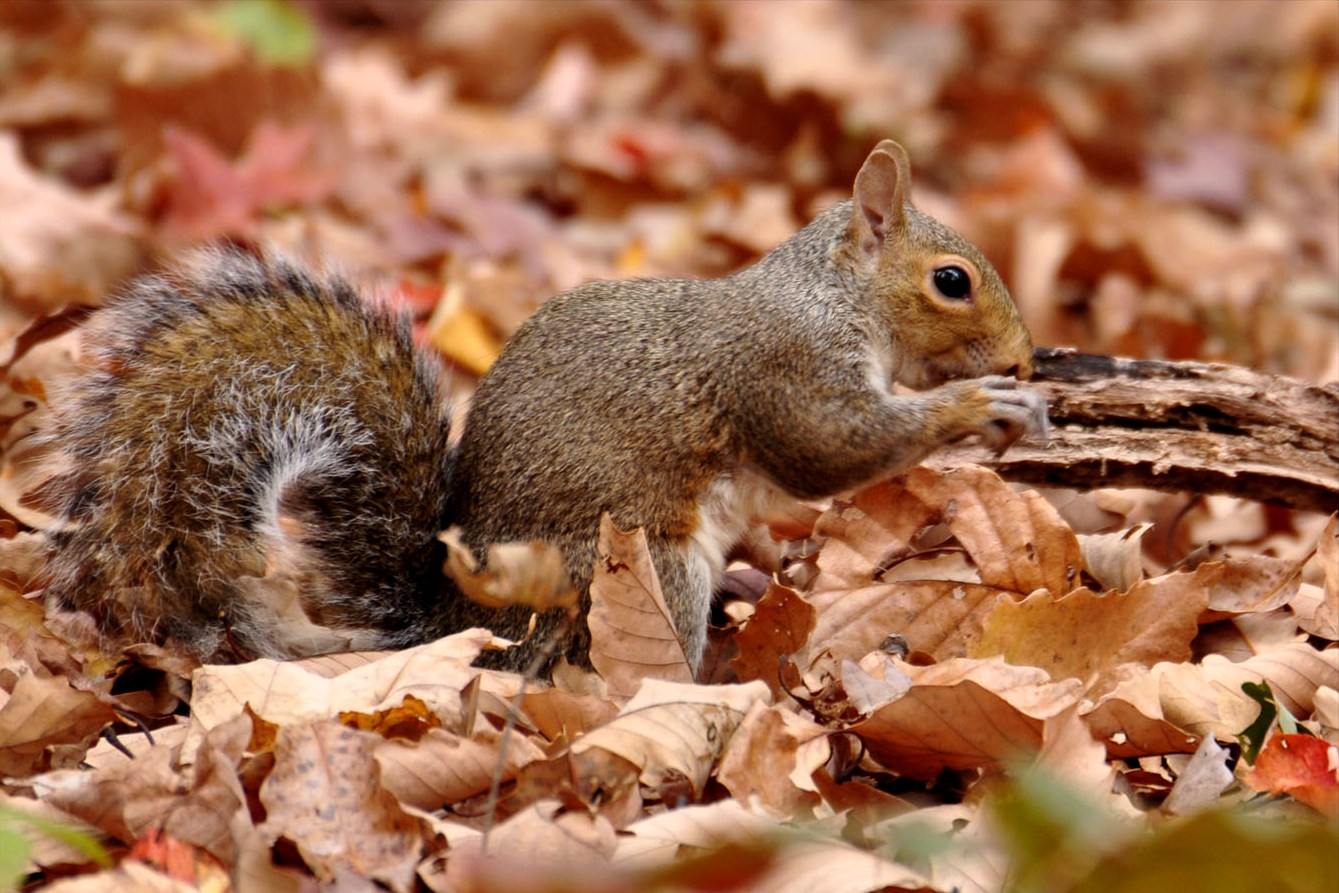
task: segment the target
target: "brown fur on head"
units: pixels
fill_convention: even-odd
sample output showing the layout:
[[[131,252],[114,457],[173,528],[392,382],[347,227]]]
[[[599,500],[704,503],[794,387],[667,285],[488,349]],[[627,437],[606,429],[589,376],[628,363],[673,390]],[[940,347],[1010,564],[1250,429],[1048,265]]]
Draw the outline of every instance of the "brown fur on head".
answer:
[[[856,176],[849,232],[856,267],[870,292],[888,312],[887,331],[893,334],[891,372],[896,380],[919,390],[952,379],[1002,373],[1028,379],[1032,370],[1032,344],[1005,285],[989,261],[959,234],[909,205],[910,165],[904,148],[886,139],[873,150]]]

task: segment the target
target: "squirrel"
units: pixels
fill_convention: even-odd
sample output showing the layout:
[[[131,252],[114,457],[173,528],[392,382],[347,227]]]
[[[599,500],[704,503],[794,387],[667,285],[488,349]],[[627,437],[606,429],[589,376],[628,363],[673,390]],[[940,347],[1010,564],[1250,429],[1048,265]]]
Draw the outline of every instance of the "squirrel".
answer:
[[[205,661],[298,656],[336,650],[404,647],[477,625],[531,644],[501,653],[500,665],[520,669],[563,620],[550,612],[534,624],[529,608],[486,609],[464,597],[443,572],[439,531],[454,524],[473,551],[501,542],[540,540],[558,546],[585,611],[603,514],[622,529],[641,528],[690,666],[702,661],[713,594],[730,554],[760,515],[780,501],[828,497],[908,468],[942,445],[973,434],[1000,451],[1028,431],[1045,433],[1046,403],[1019,381],[1032,373],[1032,339],[992,264],[959,234],[910,206],[911,168],[902,146],[885,139],[863,161],[850,199],[837,204],[751,266],[722,279],[605,281],[585,284],[548,301],[519,328],[479,383],[455,445],[439,361],[413,344],[406,322],[367,303],[347,282],[279,258],[208,249],[174,272],[142,279],[96,314],[86,329],[92,368],[52,402],[57,422],[47,435],[69,469],[51,485],[61,521],[50,533],[49,596],[93,614],[107,632],[139,640],[173,640]],[[556,652],[588,666],[589,630],[578,622]]]

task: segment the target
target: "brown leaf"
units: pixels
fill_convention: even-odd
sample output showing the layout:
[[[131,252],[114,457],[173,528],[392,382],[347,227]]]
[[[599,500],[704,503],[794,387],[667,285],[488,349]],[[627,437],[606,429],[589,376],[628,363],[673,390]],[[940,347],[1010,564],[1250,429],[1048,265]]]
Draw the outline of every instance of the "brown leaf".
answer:
[[[488,790],[502,754],[499,733],[486,726],[471,739],[440,728],[432,728],[418,741],[389,740],[377,745],[373,753],[381,771],[381,783],[403,803],[427,810],[435,809],[470,798]],[[502,770],[502,781],[510,781],[522,766],[545,757],[544,751],[514,730],[505,752],[506,763]]]
[[[807,645],[815,625],[816,612],[812,606],[794,590],[773,582],[756,605],[753,613],[734,640],[740,652],[730,663],[741,681],[762,680],[776,696],[781,693],[781,685],[778,673],[779,661],[803,650]]]
[[[1001,600],[1011,600],[1014,594],[997,588],[953,581],[923,580],[878,585],[860,589],[822,593],[812,599],[819,613],[811,640],[837,657],[856,660],[877,649],[890,634],[903,635],[912,651],[927,653],[940,661],[965,656],[982,633],[982,622]]]
[[[1191,659],[1191,643],[1198,630],[1198,618],[1209,601],[1197,574],[1174,574],[1137,584],[1130,592],[1100,595],[1083,588],[1058,599],[1042,590],[1017,603],[1005,599],[983,621],[983,636],[968,650],[971,657],[1003,656],[1010,664],[1034,666],[1045,670],[1055,679],[1073,677],[1089,685],[1104,671],[1124,663],[1139,663],[1148,666],[1160,661],[1183,661]]]
[[[685,778],[698,794],[703,790],[710,771],[752,703],[768,698],[766,686],[759,682],[730,686],[698,686],[648,679],[613,721],[582,736],[570,747],[574,761],[595,749],[608,751],[634,764],[640,771],[643,784],[656,789],[673,773]]]
[[[812,588],[814,592],[851,589],[869,585],[879,580],[884,570],[912,553],[911,543],[921,529],[932,521],[938,511],[911,494],[900,480],[893,478],[855,492],[849,502],[838,500],[815,523],[814,535],[825,541],[817,560],[820,573]]]
[[[443,721],[458,726],[463,722],[460,692],[475,677],[487,676],[489,688],[504,698],[515,692],[515,683],[500,675],[483,674],[469,664],[492,637],[486,631],[470,630],[421,646],[393,653],[329,679],[296,663],[261,660],[242,665],[201,667],[193,676],[192,741],[197,740],[201,732],[238,714],[246,704],[268,721],[281,724],[333,717],[341,711],[369,712],[401,704],[410,692],[429,705]],[[195,745],[188,741],[188,755]]]
[[[1029,758],[1042,746],[1048,721],[1079,701],[1081,686],[1073,680],[1051,683],[1043,672],[1034,668],[1012,667],[999,660],[983,661],[954,660],[928,667],[892,662],[914,682],[906,694],[847,729],[864,740],[871,757],[897,772],[919,778],[931,779],[946,768],[957,770],[997,766],[1009,761]]]
[[[1150,521],[1112,533],[1079,535],[1079,540],[1084,568],[1104,590],[1127,591],[1143,578],[1142,549],[1142,539],[1154,525]]]
[[[6,210],[0,218],[0,266],[10,297],[49,309],[74,303],[97,303],[132,271],[139,260],[138,223],[116,209],[117,198],[111,193],[88,195],[72,189],[57,180],[40,175],[27,164],[17,135],[9,131],[0,135],[0,206]]]
[[[983,584],[1025,594],[1044,587],[1058,597],[1074,589],[1083,567],[1079,541],[1052,506],[1033,490],[1017,494],[991,471],[974,466],[964,466],[943,475],[921,466],[907,476],[907,490],[926,504],[943,507],[945,522],[979,567]]]
[[[578,736],[611,720],[618,712],[618,708],[607,698],[569,692],[555,688],[538,691],[527,691],[524,696],[522,708],[525,714],[544,736],[552,741],[564,739],[573,740]]]
[[[1109,751],[1122,757],[1151,753],[1192,752],[1195,738],[1211,735],[1227,740],[1238,734],[1259,716],[1259,704],[1241,690],[1242,683],[1267,681],[1277,697],[1296,717],[1310,716],[1318,688],[1339,684],[1339,650],[1319,652],[1306,643],[1295,642],[1272,648],[1237,664],[1212,654],[1199,664],[1160,663],[1146,670],[1127,666],[1124,679],[1100,698],[1085,716],[1096,737],[1106,740]]]
[[[21,665],[16,677],[15,670],[0,665],[0,687],[7,688],[7,696],[0,705],[0,776],[22,777],[51,767],[52,755],[49,749],[57,745],[77,744],[84,750],[115,717],[113,707],[92,692],[76,688],[64,677],[44,677]]]
[[[560,549],[542,542],[493,544],[488,547],[486,567],[481,569],[472,551],[461,542],[459,528],[452,528],[437,537],[447,546],[446,571],[465,595],[486,607],[495,608],[524,605],[539,613],[557,607],[571,607],[576,604],[577,594],[567,575]]]
[[[720,761],[715,777],[741,802],[757,802],[781,818],[795,816],[816,806],[820,800],[812,775],[827,762],[830,755],[826,729],[784,707],[755,702],[736,730]]]
[[[1339,515],[1332,515],[1317,541],[1316,556],[1321,566],[1324,580],[1323,589],[1323,598],[1310,618],[1302,618],[1302,625],[1307,631],[1333,641],[1339,640]]]
[[[330,884],[346,870],[384,883],[396,891],[411,890],[423,843],[421,822],[403,812],[394,796],[382,784],[374,752],[382,739],[329,720],[283,727],[276,744],[274,768],[261,786],[259,796],[268,816],[259,829],[270,842],[282,837],[293,843],[317,877]]]
[[[590,661],[609,685],[610,694],[616,699],[633,697],[644,679],[652,678],[687,683],[692,682],[693,675],[661,590],[647,547],[645,534],[639,529],[627,534],[618,530],[606,513],[601,522],[598,559],[590,588],[591,606],[588,617],[591,633]]]

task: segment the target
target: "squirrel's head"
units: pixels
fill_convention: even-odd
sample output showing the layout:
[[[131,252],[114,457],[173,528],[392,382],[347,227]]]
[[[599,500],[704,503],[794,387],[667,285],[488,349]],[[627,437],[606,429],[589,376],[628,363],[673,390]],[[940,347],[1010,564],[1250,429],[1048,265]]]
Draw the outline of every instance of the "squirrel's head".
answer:
[[[988,260],[958,233],[910,206],[910,166],[906,152],[898,143],[885,139],[872,151],[856,176],[848,240],[857,276],[890,332],[894,379],[914,388],[930,387],[952,379],[998,374],[1031,377],[1032,341],[1002,280]]]

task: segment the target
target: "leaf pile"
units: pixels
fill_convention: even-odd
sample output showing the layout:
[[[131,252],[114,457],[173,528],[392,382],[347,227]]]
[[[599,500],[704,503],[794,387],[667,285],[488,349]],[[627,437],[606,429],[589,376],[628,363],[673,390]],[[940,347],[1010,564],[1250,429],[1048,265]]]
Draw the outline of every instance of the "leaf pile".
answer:
[[[1147,357],[1225,360],[1323,382],[1339,376],[1339,10],[1332,0],[1113,3],[845,2],[195,2],[7,0],[0,10],[0,335],[9,348],[0,358],[0,885],[100,891],[206,889],[948,891],[1339,889],[1339,546],[1334,519],[1230,500],[1124,491],[1022,493],[976,467],[914,473],[770,522],[732,572],[704,669],[689,674],[635,533],[605,529],[591,619],[595,674],[564,670],[551,687],[470,666],[481,649],[507,646],[476,630],[404,652],[200,668],[148,644],[106,654],[89,617],[42,609],[42,457],[27,435],[42,427],[48,387],[78,364],[75,304],[98,303],[133,275],[202,240],[264,243],[344,268],[406,307],[466,392],[516,326],[546,297],[594,277],[719,275],[755,258],[848,191],[859,163],[878,139],[896,137],[913,157],[916,204],[967,233],[1002,270],[1038,342]],[[546,578],[518,552],[515,580]]]
[[[1285,876],[1333,882],[1337,866],[1302,854],[1339,842],[1307,809],[1339,817],[1335,746],[1339,738],[1339,570],[1335,520],[1322,532],[1318,556],[1294,562],[1228,558],[1149,577],[1139,569],[1141,527],[1122,535],[1077,536],[1048,502],[971,465],[945,475],[923,468],[840,501],[816,519],[812,549],[718,636],[711,684],[689,682],[681,652],[647,677],[638,643],[673,640],[669,616],[627,580],[646,559],[644,541],[606,528],[591,627],[601,676],[566,668],[549,688],[469,665],[483,647],[505,647],[480,630],[401,652],[195,668],[143,646],[109,672],[73,638],[78,624],[4,588],[0,625],[6,698],[0,709],[0,758],[10,779],[2,802],[17,813],[86,828],[117,855],[119,867],[58,885],[56,889],[141,889],[151,840],[188,853],[191,880],[212,872],[241,889],[296,888],[305,874],[336,888],[356,876],[399,890],[696,888],[767,890],[903,890],[1001,889],[1024,868],[1006,820],[1015,798],[1039,810],[1007,777],[1072,800],[1104,834],[1046,870],[1091,879],[1117,871],[1136,879],[1157,866],[1137,853],[1142,833],[1175,815],[1222,824],[1225,804],[1284,824]],[[57,875],[89,857],[36,834],[30,856],[38,870]],[[1262,711],[1249,686],[1264,686],[1281,719],[1248,731]],[[1288,795],[1299,804],[1239,806],[1257,791]],[[919,854],[914,842],[929,834],[946,842]],[[1250,762],[1240,757],[1236,742],[1264,747]],[[1323,583],[1303,582],[1316,565]]]

